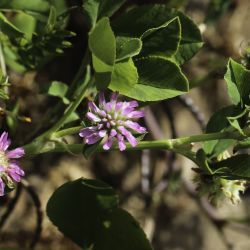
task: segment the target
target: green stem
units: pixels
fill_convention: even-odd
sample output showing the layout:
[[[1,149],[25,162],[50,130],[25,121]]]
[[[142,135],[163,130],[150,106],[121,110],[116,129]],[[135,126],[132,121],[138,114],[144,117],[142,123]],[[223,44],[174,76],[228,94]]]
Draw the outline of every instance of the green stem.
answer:
[[[229,131],[197,135],[175,139],[160,140],[154,141],[143,141],[139,142],[137,146],[133,147],[127,143],[126,146],[126,151],[133,151],[147,149],[157,149],[175,151],[173,152],[179,153],[194,161],[196,160],[190,146],[192,143],[199,142],[203,142],[212,140],[225,139],[230,139],[241,140],[245,138],[250,135],[250,128],[248,128],[243,131],[247,136],[242,136],[238,131],[228,132]],[[47,143],[40,143],[36,142],[24,146],[25,151],[27,155],[32,155],[44,153],[49,152],[66,152],[65,147],[55,142],[51,141]],[[72,144],[70,145],[66,145],[67,149],[73,153],[79,153],[83,152],[84,144]],[[63,136],[78,132],[81,127],[75,127],[73,128],[63,130],[53,134],[59,136]],[[103,152],[102,144],[96,148],[96,152]],[[114,145],[110,150],[118,150],[118,146]]]
[[[62,130],[59,131],[54,133],[54,136],[58,138],[73,134],[78,133],[82,127],[83,126],[77,126],[75,127],[74,127]]]
[[[89,51],[87,48],[84,56],[82,60],[79,68],[78,71],[75,76],[69,89],[67,94],[68,98],[72,98],[78,89],[79,88],[76,88],[79,82],[79,81],[83,75],[85,71],[87,66],[89,63],[90,58]]]
[[[5,77],[7,76],[7,72],[6,67],[5,60],[3,52],[3,50],[1,42],[0,43],[0,65],[2,72],[3,76]]]
[[[79,69],[71,84],[67,94],[68,99],[73,99],[76,92],[77,95],[80,91],[85,93],[86,87],[86,83],[89,82],[88,75],[90,71],[90,68],[88,67],[89,59],[89,53],[88,49],[87,49],[84,56],[79,68]],[[51,110],[50,110],[46,113],[39,126],[30,134],[29,138],[33,138],[33,137],[43,126],[43,124],[48,124],[51,118],[51,117],[56,116],[61,113],[64,106],[62,102],[58,102],[58,104]],[[85,72],[86,72],[86,76],[83,82],[83,84],[76,89],[77,85],[78,85],[80,80],[84,73]],[[48,135],[46,131],[46,136]],[[44,136],[44,135],[45,134],[41,135]],[[41,136],[38,137],[41,138]]]
[[[74,102],[72,102],[66,110],[63,116],[48,130],[37,138],[36,140],[40,140],[44,138],[48,138],[51,137],[52,134],[56,132],[63,126],[65,122],[71,114],[72,113],[74,112],[82,101],[85,96],[85,93],[90,83],[90,81],[87,81],[82,88],[80,93],[79,94],[76,98]]]

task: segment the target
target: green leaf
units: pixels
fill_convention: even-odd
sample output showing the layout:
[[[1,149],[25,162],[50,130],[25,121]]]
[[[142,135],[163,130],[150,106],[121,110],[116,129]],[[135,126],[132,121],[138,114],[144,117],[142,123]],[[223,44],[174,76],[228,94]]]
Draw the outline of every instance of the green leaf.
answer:
[[[98,142],[93,145],[89,145],[85,144],[83,148],[83,154],[86,159],[88,159],[96,152],[100,145],[101,145],[102,141],[100,141]]]
[[[154,101],[166,99],[174,97],[182,94],[188,91],[188,81],[182,73],[180,69],[176,64],[169,60],[165,58],[157,57],[147,57],[139,59],[135,62],[139,76],[139,80],[138,78],[136,69],[134,65],[131,60],[124,62],[119,63],[115,65],[114,71],[112,75],[112,80],[109,86],[110,89],[114,91],[118,91],[122,94],[129,97],[142,101]]]
[[[119,37],[116,37],[116,61],[120,61],[137,55],[140,53],[142,47],[142,43],[141,39],[135,38],[121,37],[117,36]]]
[[[97,21],[98,20],[103,17],[105,16],[109,17],[117,10],[121,7],[121,5],[127,0],[85,0],[83,4],[83,10],[85,15],[86,15],[88,23],[90,27],[94,27]]]
[[[33,11],[44,12],[48,10],[50,5],[48,1],[40,0],[13,0],[9,1],[9,0],[7,1],[2,3],[0,3],[0,8],[6,8],[24,10],[29,10]],[[0,1],[2,2],[2,0]]]
[[[181,40],[179,45],[178,50],[173,59],[180,64],[182,64],[191,59],[198,51],[203,45],[203,42],[200,31],[196,24],[194,23],[192,19],[182,13],[177,11],[178,15],[180,19],[182,32]]]
[[[207,159],[205,151],[203,149],[199,149],[196,154],[196,158],[200,168],[207,174],[213,174],[212,170],[210,168],[208,163],[208,159]]]
[[[42,93],[46,93],[52,96],[58,97],[62,99],[62,100],[65,104],[69,104],[69,101],[65,96],[68,90],[68,86],[65,83],[57,81],[53,81],[53,82],[45,87],[42,91]]]
[[[181,25],[181,40],[178,49],[177,53],[173,59],[179,64],[181,64],[190,59],[200,48],[203,44],[200,32],[198,28],[190,18],[186,16],[181,12],[176,10],[167,8],[166,5],[154,4],[149,4],[133,8],[128,11],[116,19],[112,26],[114,30],[115,34],[122,36],[131,37],[137,37],[139,38],[148,30],[159,28],[163,26],[168,22],[174,18],[178,17],[180,21]],[[173,31],[173,36],[175,33]]]
[[[232,106],[225,107],[219,110],[213,114],[208,123],[206,129],[206,133],[210,133],[219,132],[229,128],[231,124],[230,123],[227,117],[231,117],[236,116],[242,113],[242,109],[236,106],[232,105]],[[231,139],[224,139],[222,140],[217,140],[209,141],[205,142],[203,148],[206,153],[207,154],[213,156],[218,155],[229,147],[236,143],[236,141]]]
[[[60,15],[64,13],[67,13],[70,9],[67,4],[67,1],[65,0],[49,0],[50,4],[50,6],[54,6],[58,15]],[[67,16],[69,15],[67,14],[66,14]]]
[[[221,169],[220,170],[220,175],[227,178],[242,179],[250,179],[250,156],[246,154],[239,154],[241,155],[236,155],[229,158],[225,160],[212,164],[211,167],[215,170]]]
[[[227,118],[231,126],[241,133],[244,137],[245,135],[245,134],[242,128],[243,127],[245,126],[246,118],[244,123],[242,127],[240,123],[240,122],[243,117],[248,115],[249,110],[247,109],[246,109],[240,112],[235,116],[228,116]]]
[[[215,112],[212,116],[208,122],[206,129],[206,132],[209,133],[217,132],[221,131],[226,128],[230,125],[228,120],[227,117],[231,117],[236,116],[242,113],[242,109],[240,107],[232,105],[226,107],[224,107]]]
[[[95,80],[94,85],[96,86],[98,90],[104,90],[107,88],[111,81],[111,78],[114,67],[106,64],[95,56],[95,55],[92,54],[92,58],[93,66],[95,70]]]
[[[8,82],[8,77],[4,75],[2,70],[0,67],[0,99],[7,100],[9,99],[8,90],[7,92],[8,88],[7,88],[10,84]]]
[[[72,112],[67,118],[65,121],[64,125],[68,124],[69,123],[76,121],[80,119],[79,115],[75,112]],[[64,102],[65,104],[65,101]]]
[[[106,64],[112,66],[114,65],[115,60],[116,46],[116,42],[114,34],[110,26],[109,19],[107,18],[102,18],[96,25],[94,29],[89,33],[89,47],[91,51],[95,56]]]
[[[0,31],[7,35],[8,37],[13,38],[19,38],[24,36],[24,34],[15,26],[0,12]]]
[[[49,16],[47,22],[47,24],[45,28],[45,32],[49,33],[50,31],[51,33],[54,28],[55,27],[57,14],[56,10],[54,6],[51,6],[50,9]]]
[[[169,57],[173,56],[177,51],[181,38],[181,24],[178,16],[169,21],[165,24],[159,27],[150,29],[143,33],[142,37],[143,43],[143,49],[141,55],[142,56],[155,55],[159,55]]]
[[[235,152],[236,151],[240,149],[245,149],[250,148],[250,138],[247,138],[247,139],[240,141],[234,148]]]
[[[228,93],[233,103],[236,105],[240,103],[244,105],[246,104],[250,104],[250,98],[249,100],[250,90],[250,83],[249,85],[250,79],[250,71],[248,70],[242,65],[231,59],[228,61],[227,71],[224,77],[227,83],[228,91]]]
[[[110,26],[109,19],[105,17],[98,22],[93,30],[89,34],[89,47],[92,53],[93,64],[96,74],[96,83],[98,89],[106,89],[111,80],[111,75],[115,61],[116,53],[116,42],[114,34]]]
[[[23,12],[17,12],[13,18],[12,17],[12,22],[20,31],[24,33],[26,38],[29,40],[31,39],[34,32],[35,32],[36,24],[37,23],[35,18],[34,17]]]
[[[57,189],[49,200],[47,206],[47,213],[50,219],[58,228],[63,233],[84,249],[101,250],[152,250],[152,249],[144,233],[138,224],[131,215],[118,207],[118,198],[113,189],[108,185],[100,181],[94,180],[89,180],[81,178],[75,181],[68,182]]]
[[[184,93],[188,91],[188,84],[186,79],[182,73],[179,67],[171,61],[161,57],[155,57],[151,57],[139,58],[135,63],[137,67],[139,74],[139,83],[141,84],[150,86],[162,89],[167,89]]]
[[[132,59],[131,58],[126,61],[123,61],[115,64],[114,71],[112,75],[112,79],[110,84],[109,87],[111,90],[121,92],[119,93],[124,94],[130,91],[138,81],[138,75],[137,70]]]

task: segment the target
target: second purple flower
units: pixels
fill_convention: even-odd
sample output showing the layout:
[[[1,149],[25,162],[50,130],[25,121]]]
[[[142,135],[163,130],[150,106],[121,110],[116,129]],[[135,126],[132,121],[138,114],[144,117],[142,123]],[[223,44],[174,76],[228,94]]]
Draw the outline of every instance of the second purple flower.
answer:
[[[126,146],[125,142],[126,140],[134,147],[138,144],[137,139],[133,135],[133,133],[142,134],[146,133],[146,128],[139,125],[136,120],[144,116],[144,111],[135,109],[139,106],[137,101],[122,101],[124,102],[118,101],[118,93],[116,92],[111,95],[110,101],[106,102],[103,92],[99,94],[99,103],[98,107],[94,102],[89,102],[89,111],[86,115],[87,119],[92,122],[92,126],[81,129],[79,135],[84,138],[84,142],[87,144],[94,144],[103,139],[103,150],[109,150],[115,141],[117,140],[120,151],[126,150]]]

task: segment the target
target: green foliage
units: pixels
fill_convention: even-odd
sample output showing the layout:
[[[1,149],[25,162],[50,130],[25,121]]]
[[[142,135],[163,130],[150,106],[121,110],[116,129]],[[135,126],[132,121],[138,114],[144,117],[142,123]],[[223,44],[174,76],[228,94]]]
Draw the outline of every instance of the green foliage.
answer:
[[[115,65],[114,71],[112,75],[112,80],[109,86],[110,89],[114,91],[118,91],[124,95],[141,101],[155,101],[174,97],[181,94],[185,93],[188,89],[188,82],[186,78],[182,73],[179,67],[174,63],[170,60],[166,59],[162,57],[151,56],[151,57],[140,58],[133,63],[132,60],[121,62]]]
[[[179,44],[181,39],[181,24],[179,18],[180,17],[177,17],[172,19],[165,24],[156,28],[152,28],[146,31],[142,34],[143,48],[141,55],[141,56],[156,55],[162,56],[168,58],[175,55],[178,49]]]
[[[8,79],[5,75],[4,77],[2,70],[0,68],[0,97],[2,100],[6,100],[10,98],[9,97],[7,93],[6,88],[7,87],[9,86]]]
[[[103,17],[109,17],[117,10],[121,7],[121,5],[127,0],[85,0],[83,4],[83,12],[85,15],[87,19],[88,23],[90,27],[94,27],[97,21]]]
[[[237,118],[241,113],[242,115],[242,109],[239,107],[233,105],[231,106],[225,107],[219,110],[213,114],[208,123],[206,129],[206,133],[210,133],[226,131],[232,131],[232,124],[230,123],[230,119],[231,117],[231,122],[237,122],[237,119],[232,119],[232,117],[236,117]],[[229,147],[235,144],[236,142],[235,140],[229,139],[221,139],[223,140],[218,140],[208,141],[204,143],[204,147],[203,148],[208,155],[212,156],[216,156],[221,153]]]
[[[97,24],[94,29],[90,32],[89,37],[89,47],[92,53],[99,59],[104,63],[111,67],[114,65],[115,59],[116,44],[115,37],[110,26],[108,18],[102,18]]]
[[[64,17],[57,17],[56,10],[52,5],[47,22],[38,34],[33,33],[31,41],[25,44],[23,47],[19,48],[18,53],[20,59],[27,69],[32,69],[39,68],[53,56],[63,54],[63,49],[67,48],[71,46],[70,42],[66,41],[66,39],[74,35],[72,32],[66,31],[61,29],[64,27],[65,19]]]
[[[45,0],[21,0],[23,1],[17,0],[10,0],[12,1],[6,0],[8,1],[1,1],[0,6],[0,8],[7,9],[11,9],[26,10],[33,11],[44,12],[48,10],[49,8],[49,1]]]
[[[103,90],[107,88],[117,91],[126,96],[142,101],[156,101],[171,98],[186,93],[189,89],[189,83],[178,65],[191,58],[196,52],[202,44],[200,33],[198,29],[190,19],[180,12],[166,8],[164,5],[144,5],[146,6],[135,7],[116,19],[111,28],[107,17],[100,19],[89,34],[89,47],[92,54],[93,67],[95,71],[95,84],[97,88]]]
[[[42,89],[42,93],[45,93],[49,95],[61,98],[64,104],[69,104],[69,100],[66,98],[66,94],[68,90],[68,86],[64,83],[56,81],[53,81],[53,82],[49,84]]]
[[[250,179],[250,156],[246,154],[239,154],[241,155],[236,155],[224,160],[211,164],[211,169],[216,170],[221,177],[229,179],[239,179],[237,180],[244,179]]]
[[[43,1],[43,5],[38,1],[31,1],[28,0],[24,1],[12,1],[12,3],[3,3],[0,7],[7,13],[12,11],[16,14],[10,17],[9,20],[0,12],[0,25],[2,33],[1,39],[3,44],[6,61],[7,64],[13,69],[20,72],[31,69],[36,69],[41,67],[53,57],[58,54],[62,54],[63,50],[71,45],[66,39],[74,34],[64,30],[65,24],[67,21],[67,16],[63,12],[66,6],[65,5],[64,0],[57,1],[54,8],[49,1]]]
[[[232,156],[229,158],[218,161],[211,162],[206,156],[205,152],[201,149],[199,151],[198,149],[196,156],[199,167],[202,171],[201,173],[210,176],[218,176],[225,179],[232,180],[250,179],[250,169],[249,165],[250,161],[250,156],[246,154],[241,154]]]
[[[177,51],[175,57],[176,61],[181,64],[188,60],[199,50],[202,45],[202,40],[200,32],[198,28],[191,19],[186,16],[181,12],[176,10],[167,8],[166,5],[153,4],[155,5],[145,5],[138,7],[133,8],[119,17],[115,21],[113,24],[113,28],[116,35],[131,37],[142,37],[144,33],[149,31],[153,29],[154,30],[160,29],[161,36],[158,34],[157,36],[162,45],[164,41],[168,41],[169,38],[171,42],[176,41],[176,30],[172,28],[172,34],[170,31],[168,39],[165,35],[165,31],[161,28],[167,28],[166,24],[178,16],[180,22],[181,30],[180,43]],[[165,42],[164,46],[168,46],[169,42]],[[159,45],[160,51],[162,49]]]
[[[100,20],[95,27],[89,34],[89,47],[92,53],[93,60],[93,64],[96,74],[96,84],[98,89],[106,89],[111,80],[111,77],[115,61],[116,51],[116,40],[113,32],[111,28],[109,23],[109,19],[105,17]]]
[[[0,11],[0,28],[1,32],[8,36],[9,38],[16,39],[24,36],[24,34],[16,27],[10,22],[8,20]]]
[[[32,16],[23,12],[18,12],[11,20],[14,25],[22,32],[27,40],[31,40],[33,32],[35,31],[36,25],[36,19]]]
[[[240,64],[231,59],[230,59],[227,67],[227,71],[224,77],[226,81],[228,89],[228,93],[234,105],[226,107],[220,110],[213,114],[209,121],[207,125],[206,132],[209,133],[224,131],[232,131],[236,130],[243,136],[245,136],[243,129],[247,124],[249,113],[249,106],[248,106],[250,99],[249,100],[250,90],[249,84],[250,78],[250,71]],[[217,140],[205,142],[204,147],[206,154],[212,157],[218,155],[231,146],[235,145],[237,141],[230,139],[224,139],[222,140]]]
[[[116,37],[116,62],[131,58],[139,54],[142,48],[142,43],[141,39],[135,38],[121,37],[117,36],[119,37]]]
[[[225,79],[227,83],[228,91],[230,97],[232,101],[235,105],[240,104],[244,107],[244,105],[248,105],[250,102],[249,96],[250,94],[250,83],[249,85],[250,79],[250,71],[248,70],[242,65],[231,59],[230,59],[228,63],[226,75],[225,73]]]
[[[247,138],[239,142],[238,143],[234,148],[235,152],[236,151],[240,149],[245,149],[250,148],[250,138]]]
[[[118,207],[118,198],[113,189],[108,185],[100,181],[81,178],[75,181],[68,182],[56,190],[48,202],[47,207],[47,213],[52,222],[67,236],[84,249],[103,250],[152,250],[152,249],[144,233],[138,224],[131,215],[124,210]]]

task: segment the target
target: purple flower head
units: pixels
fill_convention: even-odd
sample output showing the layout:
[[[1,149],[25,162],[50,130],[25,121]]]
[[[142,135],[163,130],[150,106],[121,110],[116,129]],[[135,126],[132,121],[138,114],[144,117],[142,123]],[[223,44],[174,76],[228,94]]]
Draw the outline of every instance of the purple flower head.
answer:
[[[134,148],[138,143],[136,139],[133,135],[133,133],[142,134],[146,132],[146,128],[139,125],[136,120],[144,116],[144,111],[135,109],[138,105],[137,101],[123,101],[125,102],[118,101],[118,92],[112,93],[109,103],[105,101],[104,93],[101,92],[99,95],[99,107],[92,101],[88,103],[89,111],[86,115],[87,119],[92,122],[92,126],[81,129],[79,135],[84,138],[84,142],[87,144],[94,144],[99,141],[103,139],[103,150],[109,150],[114,142],[118,142],[119,149],[122,151],[126,149],[125,141],[127,140]]]
[[[9,147],[11,143],[10,139],[8,139],[8,134],[7,132],[3,132],[0,137],[0,196],[3,196],[5,193],[5,188],[6,186],[11,189],[14,188],[14,183],[16,182],[20,182],[22,176],[24,176],[24,172],[20,167],[15,159],[22,157],[24,154],[24,149],[20,147],[12,150],[8,150],[8,146]]]

